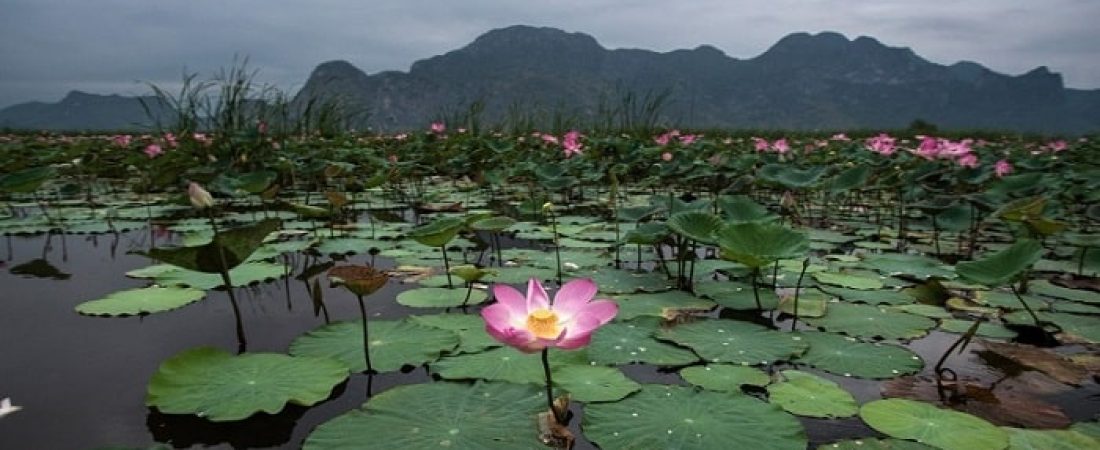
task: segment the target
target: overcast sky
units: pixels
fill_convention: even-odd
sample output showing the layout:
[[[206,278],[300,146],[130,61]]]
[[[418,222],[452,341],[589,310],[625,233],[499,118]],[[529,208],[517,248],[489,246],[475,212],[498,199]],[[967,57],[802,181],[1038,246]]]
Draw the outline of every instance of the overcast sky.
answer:
[[[663,51],[712,44],[734,58],[756,57],[783,36],[796,31],[838,31],[852,38],[868,34],[888,45],[909,47],[928,60],[944,64],[971,59],[999,72],[1018,75],[1043,64],[1062,74],[1068,87],[1096,89],[1100,81],[1100,0],[920,0],[782,0],[760,1],[718,0],[558,0],[542,2],[511,0],[0,0],[0,107],[31,100],[56,101],[73,88],[96,93],[148,94],[147,82],[170,88],[178,83],[184,70],[206,76],[231,63],[235,55],[247,55],[262,80],[295,91],[319,62],[344,58],[368,73],[408,69],[413,61],[462,47],[487,30],[518,24],[548,26],[591,34],[606,48],[641,48]]]

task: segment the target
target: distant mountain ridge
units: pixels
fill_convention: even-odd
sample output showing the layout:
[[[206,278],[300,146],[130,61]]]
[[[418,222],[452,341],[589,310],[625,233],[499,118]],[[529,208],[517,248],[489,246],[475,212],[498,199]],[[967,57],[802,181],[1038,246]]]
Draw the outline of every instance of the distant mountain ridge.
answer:
[[[515,26],[488,31],[463,48],[415,62],[408,72],[386,71],[368,75],[346,61],[329,61],[316,67],[292,103],[301,111],[311,101],[339,102],[348,110],[371,112],[354,126],[384,131],[423,128],[430,121],[466,109],[472,102],[481,102],[483,122],[500,123],[519,114],[541,114],[542,122],[555,115],[577,117],[583,124],[600,116],[601,106],[614,105],[623,93],[668,93],[661,119],[665,125],[696,128],[759,128],[810,130],[903,128],[918,118],[944,129],[986,129],[1064,133],[1100,132],[1100,90],[1065,89],[1061,76],[1042,66],[1020,76],[1003,75],[968,60],[947,66],[925,60],[908,48],[887,46],[868,36],[851,39],[834,32],[788,34],[759,56],[738,60],[709,45],[663,53],[638,49],[605,49],[592,36],[549,28]],[[14,108],[26,108],[24,103],[0,111],[0,127],[11,126]]]
[[[79,91],[71,91],[58,103],[31,102],[14,105],[0,110],[0,128],[36,130],[107,131],[148,129],[154,125],[154,120],[149,116],[165,118],[170,117],[171,108],[163,104],[155,97],[132,97],[116,95],[103,95],[91,94]]]

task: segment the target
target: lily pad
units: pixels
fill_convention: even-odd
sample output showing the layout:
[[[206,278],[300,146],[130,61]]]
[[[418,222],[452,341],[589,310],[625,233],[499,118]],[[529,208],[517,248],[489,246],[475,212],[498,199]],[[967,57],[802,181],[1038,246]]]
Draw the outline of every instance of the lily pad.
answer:
[[[627,322],[613,322],[599,328],[593,335],[591,342],[587,348],[588,356],[597,364],[616,365],[634,363],[640,363],[667,366],[685,365],[698,361],[698,357],[688,349],[657,340],[653,337],[660,325],[660,320],[656,318],[641,317]]]
[[[807,323],[830,332],[847,334],[853,336],[871,338],[894,339],[912,339],[921,337],[936,326],[936,322],[925,317],[899,312],[895,312],[877,306],[841,303],[831,303],[826,316],[819,318],[810,318],[804,319]]]
[[[692,349],[707,361],[716,363],[721,362],[749,365],[768,364],[776,361],[787,360],[803,353],[807,346],[797,335],[775,331],[758,325],[739,321],[717,319],[679,325],[659,331],[657,337]]]
[[[860,410],[860,417],[875,430],[896,438],[914,440],[946,450],[964,450],[981,449],[998,450],[1008,447],[1008,435],[1001,429],[981,419],[965,413],[944,409],[925,403],[901,399],[885,399],[873,401],[862,406]]]
[[[199,301],[206,295],[202,290],[187,288],[150,286],[150,287],[126,290],[113,293],[101,299],[88,301],[77,305],[74,309],[79,313],[87,315],[110,316],[122,316],[146,314],[171,310]]]
[[[777,407],[744,395],[696,390],[688,387],[644,384],[641,391],[619,402],[586,405],[582,427],[587,437],[602,448],[674,448],[684,450],[751,448],[762,450],[804,450],[808,443],[800,422]]]
[[[704,366],[693,366],[684,368],[680,372],[681,377],[687,382],[708,390],[739,393],[744,385],[764,387],[772,381],[768,374],[757,368],[738,365],[724,364],[712,364]]]
[[[701,211],[683,211],[672,215],[667,222],[668,227],[674,232],[688,239],[705,244],[714,244],[715,240],[714,235],[723,225],[722,219],[712,214]]]
[[[890,438],[886,439],[868,438],[855,439],[845,440],[819,446],[817,450],[933,450],[936,448],[915,442]]]
[[[809,250],[809,241],[805,234],[790,229],[776,224],[749,223],[728,225],[716,232],[716,240],[721,249],[721,256],[757,269],[781,259],[789,259],[803,257]]]
[[[569,365],[552,370],[554,384],[569,393],[572,399],[583,402],[598,402],[617,401],[639,390],[641,386],[624,375],[619,369],[605,366],[577,365]]]
[[[884,284],[882,279],[865,276],[852,274],[832,272],[819,272],[813,274],[814,279],[821,283],[838,286],[850,289],[863,290],[877,290],[883,288]]]
[[[498,347],[502,345],[486,332],[484,319],[477,315],[455,314],[438,314],[434,315],[409,316],[408,320],[418,324],[453,331],[459,335],[460,345],[451,353],[476,353],[489,348]]]
[[[306,439],[303,449],[312,450],[347,449],[414,449],[441,448],[497,450],[542,450],[546,448],[539,440],[533,417],[546,409],[546,400],[540,389],[530,386],[501,383],[480,383],[473,386],[455,383],[428,383],[395,387],[375,396],[360,409],[351,411],[318,426]]]
[[[694,287],[696,294],[713,300],[721,306],[736,310],[753,310],[757,309],[755,298],[751,285],[729,281],[698,282]],[[758,296],[759,294],[762,309],[774,309],[778,307],[779,297],[775,292],[766,287],[758,286]]]
[[[620,295],[613,298],[619,305],[618,319],[628,320],[643,316],[664,317],[686,311],[706,311],[716,307],[715,303],[709,300],[699,298],[682,291],[670,291],[661,293]]]
[[[1038,241],[1030,239],[1022,239],[1010,247],[976,261],[961,262],[956,265],[956,271],[963,279],[992,287],[1002,286],[1014,281],[1016,277],[1041,258],[1043,248]]]
[[[851,417],[858,412],[858,407],[853,396],[834,382],[810,373],[793,370],[785,370],[780,373],[782,381],[771,384],[767,388],[769,395],[769,402],[778,405],[788,412],[796,415],[823,418]]]
[[[1038,430],[1003,427],[1002,429],[1008,432],[1009,436],[1010,449],[1015,450],[1100,450],[1100,442],[1091,437],[1072,430]]]
[[[543,368],[539,354],[527,354],[510,347],[500,347],[479,353],[448,356],[431,365],[432,371],[445,379],[456,380],[476,379],[526,384],[545,384]],[[552,369],[556,371],[568,365],[591,365],[585,351],[551,351],[549,360]]]
[[[347,378],[347,368],[338,362],[327,358],[299,357],[267,353],[250,353],[234,356],[220,349],[209,347],[199,347],[179,353],[163,362],[149,383],[146,404],[168,414],[194,414],[212,421],[232,421],[246,418],[258,412],[277,413],[288,403],[310,406],[327,398],[335,386]]]
[[[219,274],[204,273],[175,267],[156,276],[154,280],[159,286],[182,286],[205,290],[225,287],[223,280]],[[230,279],[234,287],[243,287],[254,284],[278,279],[286,275],[285,265],[265,262],[247,262],[229,271]]]
[[[468,289],[454,289],[427,287],[407,290],[398,294],[396,299],[397,303],[405,306],[421,308],[439,308],[460,306],[467,297]],[[469,294],[468,305],[475,305],[484,302],[488,297],[484,291],[473,289]]]
[[[406,365],[415,366],[434,361],[443,353],[454,349],[459,343],[458,335],[451,331],[420,325],[408,320],[395,321],[373,320],[368,323],[370,353],[373,369],[380,372],[396,371]],[[313,330],[294,339],[290,346],[289,353],[295,356],[327,357],[343,362],[352,372],[361,372],[366,370],[361,320],[333,323]]]
[[[268,219],[246,226],[222,231],[209,243],[204,246],[172,248],[153,248],[148,251],[147,256],[162,262],[174,265],[185,269],[207,273],[217,273],[234,268],[242,264],[263,242],[268,235],[280,228],[281,221],[277,219]]]
[[[810,346],[808,350],[796,359],[796,362],[808,364],[822,370],[839,375],[878,379],[885,379],[918,372],[923,368],[923,362],[917,354],[903,347],[893,345],[864,343],[854,338],[827,333],[815,332],[806,332],[797,334]]]

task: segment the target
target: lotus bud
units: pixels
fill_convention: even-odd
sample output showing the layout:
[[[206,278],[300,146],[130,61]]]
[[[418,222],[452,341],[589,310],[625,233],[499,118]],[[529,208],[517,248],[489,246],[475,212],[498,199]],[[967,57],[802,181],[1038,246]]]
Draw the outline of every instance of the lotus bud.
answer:
[[[552,211],[554,207],[553,203],[549,202],[546,202],[542,207],[543,212],[550,212]]]
[[[215,204],[212,195],[197,183],[191,182],[188,188],[188,196],[193,206],[199,210],[211,207]]]

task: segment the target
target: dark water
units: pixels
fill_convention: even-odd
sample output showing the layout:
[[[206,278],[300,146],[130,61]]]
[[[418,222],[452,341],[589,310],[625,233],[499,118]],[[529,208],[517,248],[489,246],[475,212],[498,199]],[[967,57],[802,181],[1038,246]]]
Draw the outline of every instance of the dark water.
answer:
[[[422,366],[406,373],[386,373],[371,377],[354,373],[327,401],[310,408],[290,406],[278,415],[261,415],[236,423],[212,423],[196,417],[161,414],[144,406],[145,386],[161,362],[181,351],[198,346],[216,346],[232,352],[237,346],[232,311],[225,292],[210,292],[205,300],[177,310],[144,317],[114,318],[85,317],[73,312],[73,306],[123,289],[148,285],[147,281],[125,278],[124,272],[152,264],[147,258],[126,254],[126,250],[148,248],[148,233],[136,232],[116,236],[53,236],[47,249],[45,236],[10,238],[10,247],[1,248],[0,284],[0,398],[9,397],[24,410],[0,419],[0,449],[84,449],[111,446],[145,448],[161,442],[177,448],[298,448],[315,426],[364,403],[369,387],[376,394],[396,385],[432,381]],[[314,315],[304,282],[289,278],[237,291],[250,351],[285,352],[292,339],[324,323]],[[853,437],[875,435],[857,418],[841,420],[802,419],[813,445]],[[1100,411],[1100,391],[1094,383],[1054,398],[1074,421],[1089,420]],[[386,288],[372,295],[367,309],[373,318],[400,318],[415,311],[392,302],[398,291],[411,288],[392,280]],[[359,312],[352,294],[325,286],[325,298],[332,320],[357,320]],[[954,335],[935,333],[910,345],[930,364],[955,339]],[[629,377],[641,382],[682,383],[676,373],[639,365],[622,367]],[[880,382],[844,378],[817,372],[841,383],[862,403],[879,397]],[[984,365],[969,351],[948,361],[963,374],[988,376],[997,370]],[[12,274],[9,269],[42,258],[56,270],[44,278]],[[309,264],[323,261],[298,255],[291,259],[293,276]],[[580,410],[575,408],[574,433],[579,435]],[[350,262],[363,263],[370,260],[366,255],[350,258]],[[580,440],[576,448],[594,448]]]

